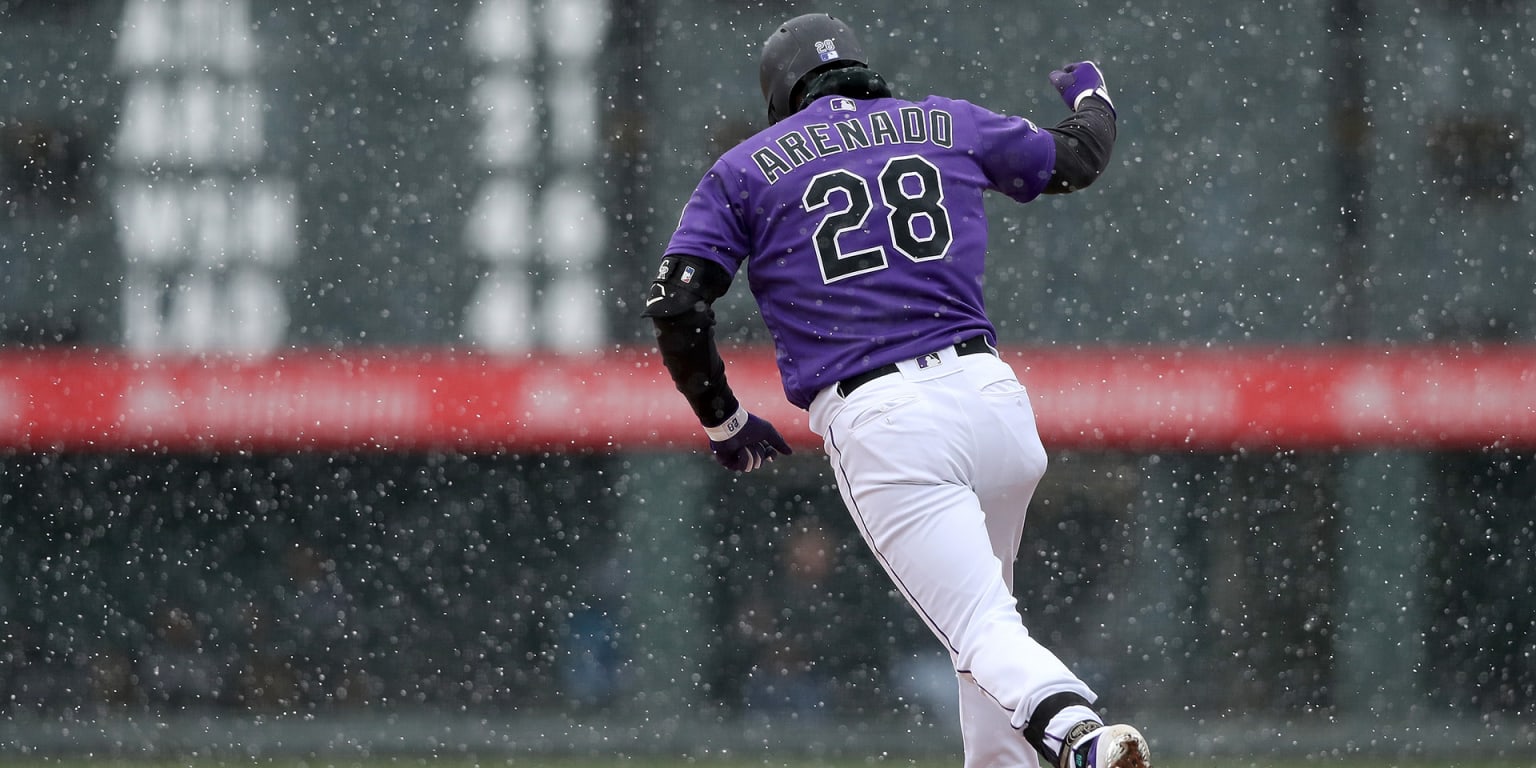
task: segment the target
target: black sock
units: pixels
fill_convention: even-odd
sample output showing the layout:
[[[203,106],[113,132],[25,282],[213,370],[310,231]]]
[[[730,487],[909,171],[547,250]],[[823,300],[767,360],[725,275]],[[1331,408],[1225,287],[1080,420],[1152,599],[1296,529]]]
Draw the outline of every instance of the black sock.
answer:
[[[1047,766],[1054,768],[1059,765],[1060,753],[1049,744],[1046,738],[1046,729],[1053,718],[1063,710],[1072,706],[1090,707],[1091,703],[1084,697],[1076,693],[1064,692],[1048,696],[1031,714],[1030,719],[1023,732],[1026,739],[1046,761]]]

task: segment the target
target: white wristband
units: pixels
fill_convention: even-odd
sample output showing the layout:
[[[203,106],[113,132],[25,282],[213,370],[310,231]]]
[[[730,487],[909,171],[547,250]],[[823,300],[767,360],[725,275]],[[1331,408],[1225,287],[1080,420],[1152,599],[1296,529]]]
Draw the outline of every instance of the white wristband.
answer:
[[[714,427],[704,427],[709,439],[715,442],[724,442],[739,433],[746,425],[749,415],[744,407],[739,407],[738,411],[719,425]]]
[[[1094,88],[1080,93],[1073,102],[1073,111],[1080,109],[1081,102],[1086,98],[1090,96],[1096,96],[1107,102],[1113,111],[1115,109],[1112,101],[1104,88]]]

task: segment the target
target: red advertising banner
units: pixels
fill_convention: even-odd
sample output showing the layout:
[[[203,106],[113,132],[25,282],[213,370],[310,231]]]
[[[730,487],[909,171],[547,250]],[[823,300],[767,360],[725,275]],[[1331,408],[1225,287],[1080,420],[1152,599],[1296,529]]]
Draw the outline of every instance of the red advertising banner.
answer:
[[[35,451],[381,449],[554,452],[697,448],[703,433],[653,353],[628,348],[602,354],[501,356],[461,351],[424,350],[297,352],[268,356],[165,356],[141,358],[115,352],[0,352],[0,448]],[[1147,450],[1380,446],[1459,448],[1486,446],[1536,447],[1536,347],[1436,348],[1006,348],[1003,352],[1030,390],[1043,437],[1051,447]],[[770,349],[726,349],[732,385],[746,407],[776,422],[792,443],[816,446],[803,412],[784,401]]]

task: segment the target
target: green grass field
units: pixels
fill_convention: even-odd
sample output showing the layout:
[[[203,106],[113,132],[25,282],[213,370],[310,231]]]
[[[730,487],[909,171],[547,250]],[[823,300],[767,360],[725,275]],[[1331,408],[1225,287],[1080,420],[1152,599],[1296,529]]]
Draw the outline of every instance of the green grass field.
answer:
[[[877,766],[908,768],[959,768],[959,761],[888,759],[786,761],[774,758],[754,759],[628,757],[618,756],[602,758],[545,758],[523,757],[476,760],[459,757],[441,759],[409,757],[370,760],[284,759],[255,758],[246,760],[188,758],[183,760],[155,759],[93,759],[76,757],[53,759],[37,757],[12,758],[0,755],[0,764],[8,768],[224,768],[236,766],[253,766],[261,768],[413,768],[418,765],[439,768],[596,768],[674,768],[678,766],[696,766],[700,768],[870,768]],[[1335,759],[1274,760],[1222,757],[1202,762],[1191,758],[1155,762],[1156,768],[1319,768],[1500,768],[1531,768],[1530,760],[1496,760],[1476,759],[1461,763],[1425,760],[1410,761]]]

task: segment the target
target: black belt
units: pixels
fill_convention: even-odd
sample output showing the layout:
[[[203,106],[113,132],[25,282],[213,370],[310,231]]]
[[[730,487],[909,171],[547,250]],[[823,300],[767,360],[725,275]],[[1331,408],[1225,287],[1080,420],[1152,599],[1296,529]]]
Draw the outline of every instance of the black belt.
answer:
[[[898,366],[894,363],[878,367],[869,371],[844,379],[837,384],[837,391],[840,396],[846,397],[859,387],[875,379],[898,372]],[[954,348],[959,355],[980,354],[980,353],[995,354],[993,347],[988,343],[985,336],[976,336],[955,344]]]

